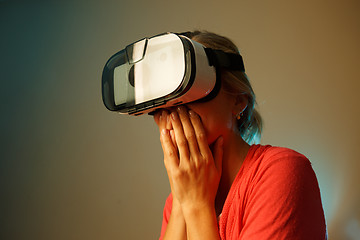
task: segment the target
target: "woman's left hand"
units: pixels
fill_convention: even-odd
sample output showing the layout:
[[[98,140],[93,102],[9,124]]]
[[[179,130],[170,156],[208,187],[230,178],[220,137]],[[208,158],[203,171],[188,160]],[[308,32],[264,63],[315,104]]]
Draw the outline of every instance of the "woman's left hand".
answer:
[[[218,138],[215,143],[213,152],[211,151],[207,141],[205,130],[199,116],[195,112],[184,107],[185,106],[181,106],[176,109],[172,110],[170,115],[172,130],[165,127],[160,128],[160,139],[164,154],[165,164],[172,185],[173,197],[177,198],[183,208],[193,209],[198,208],[209,207],[214,208],[215,199],[221,175],[222,167],[223,143],[222,137]]]

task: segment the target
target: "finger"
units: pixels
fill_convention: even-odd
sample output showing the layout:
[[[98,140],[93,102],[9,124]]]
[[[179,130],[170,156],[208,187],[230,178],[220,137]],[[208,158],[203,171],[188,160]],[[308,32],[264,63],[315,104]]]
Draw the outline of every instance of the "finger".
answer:
[[[170,134],[172,141],[173,145],[176,146],[176,142],[174,130],[172,130],[174,129],[170,130]]]
[[[180,159],[185,161],[184,162],[181,163],[185,163],[186,160],[188,160],[190,156],[189,153],[188,144],[185,136],[183,130],[181,122],[177,112],[176,111],[172,111],[171,116],[173,129],[174,129],[175,140],[179,151]]]
[[[166,129],[170,130],[174,127],[172,127],[171,117],[170,119],[170,115],[167,111],[166,123],[165,128],[166,126]]]
[[[181,123],[183,128],[184,134],[188,142],[189,149],[190,151],[190,155],[194,157],[194,161],[198,159],[199,151],[198,144],[194,128],[189,117],[189,113],[187,109],[183,106],[177,108],[177,111],[179,115]]]
[[[221,174],[222,170],[222,166],[223,152],[223,138],[221,135],[216,141],[214,146],[214,150],[213,154],[215,166],[219,173]]]
[[[166,110],[162,110],[160,118],[160,128],[162,129],[166,128],[167,115],[168,115],[167,111]]]
[[[154,117],[155,123],[159,126],[160,119],[161,113],[161,111],[157,111],[156,113],[155,111]]]
[[[165,167],[169,170],[170,170],[179,165],[179,160],[177,152],[177,150],[172,143],[172,141],[170,135],[169,130],[165,129],[163,129],[162,128],[160,136],[161,134],[160,140],[164,155],[164,156]]]
[[[166,125],[167,117],[169,114],[165,109],[161,109],[163,110],[160,110],[158,116],[156,115],[157,119],[158,118],[157,120],[160,133],[161,133],[162,129],[166,129]]]
[[[200,153],[203,157],[208,157],[211,155],[211,151],[209,147],[205,130],[201,121],[198,115],[194,111],[190,110],[189,111],[190,118],[192,125],[193,125],[197,141]]]

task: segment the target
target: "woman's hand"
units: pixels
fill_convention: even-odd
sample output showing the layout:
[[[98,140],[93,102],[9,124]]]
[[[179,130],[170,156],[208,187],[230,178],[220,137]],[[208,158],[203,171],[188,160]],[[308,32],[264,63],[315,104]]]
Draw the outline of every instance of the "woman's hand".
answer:
[[[214,208],[214,203],[221,175],[222,155],[222,136],[216,141],[213,154],[210,150],[204,128],[199,117],[196,113],[182,106],[173,110],[169,113],[163,112],[154,117],[160,128],[160,138],[164,154],[164,160],[169,178],[174,200],[177,199],[183,208],[195,208],[210,207]]]
[[[199,239],[218,240],[220,238],[217,226],[217,220],[215,210],[215,199],[221,175],[222,168],[223,142],[222,137],[218,138],[214,146],[214,152],[210,150],[204,128],[199,117],[196,113],[182,106],[174,109],[170,113],[164,110],[155,115],[155,120],[159,127],[160,131],[160,139],[164,154],[164,161],[167,171],[173,197],[173,205],[172,211],[165,235],[164,239]]]

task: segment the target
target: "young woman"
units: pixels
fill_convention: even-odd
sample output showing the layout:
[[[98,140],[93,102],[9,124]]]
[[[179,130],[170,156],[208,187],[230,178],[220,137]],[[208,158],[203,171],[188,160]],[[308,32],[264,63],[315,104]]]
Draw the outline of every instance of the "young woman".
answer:
[[[318,183],[310,163],[306,157],[290,149],[270,146],[252,145],[260,135],[262,126],[260,115],[255,109],[255,95],[245,73],[221,69],[221,88],[217,96],[208,102],[192,103],[172,109],[164,109],[156,113],[154,117],[160,131],[160,139],[164,155],[164,161],[172,191],[165,205],[160,239],[204,239],[208,240],[217,239],[229,240],[242,239],[326,239],[326,228]],[[208,32],[193,32],[189,37],[207,47],[234,53],[238,53],[237,47],[227,38]]]

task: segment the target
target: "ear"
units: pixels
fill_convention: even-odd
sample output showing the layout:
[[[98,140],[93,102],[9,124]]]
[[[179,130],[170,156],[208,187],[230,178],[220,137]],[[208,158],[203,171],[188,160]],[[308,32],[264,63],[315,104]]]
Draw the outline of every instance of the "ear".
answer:
[[[248,99],[246,94],[240,94],[235,97],[235,103],[233,108],[233,112],[237,114],[239,114],[243,112],[246,108],[248,104]]]

